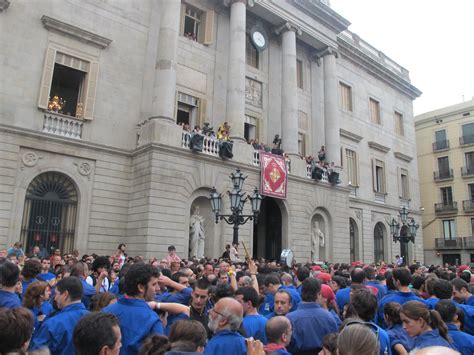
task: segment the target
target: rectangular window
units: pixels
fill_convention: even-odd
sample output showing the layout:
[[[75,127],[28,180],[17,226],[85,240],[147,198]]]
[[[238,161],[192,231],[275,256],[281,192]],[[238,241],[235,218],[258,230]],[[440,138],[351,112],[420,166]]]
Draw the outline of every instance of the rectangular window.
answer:
[[[385,172],[385,165],[383,161],[374,158],[373,163],[373,187],[375,192],[380,193],[386,193]]]
[[[257,118],[247,115],[245,115],[244,132],[244,136],[246,140],[250,143],[250,141],[258,139],[257,130]]]
[[[189,95],[179,92],[178,91],[177,100],[177,124],[182,125],[187,125],[190,131],[194,130],[194,126],[199,125],[198,109],[199,103],[199,99]]]
[[[341,82],[339,83],[340,87],[340,104],[342,109],[348,111],[353,111],[352,98],[352,88],[344,83]]]
[[[214,24],[215,12],[212,10],[203,11],[182,2],[181,7],[181,18],[180,31],[181,35],[191,40],[207,45],[212,44],[214,35]]]
[[[452,219],[450,220],[444,220],[442,221],[443,225],[443,235],[445,240],[452,240],[456,239],[455,222],[456,221]]]
[[[346,168],[348,180],[348,184],[356,187],[359,185],[358,182],[358,173],[357,156],[355,151],[349,149],[345,149],[346,159]]]
[[[462,138],[463,144],[473,144],[474,142],[474,123],[470,123],[462,126]]]
[[[409,199],[409,185],[408,170],[404,169],[400,169],[400,172],[401,194],[400,198],[401,197],[404,199]]]
[[[300,132],[298,134],[298,154],[303,157],[306,155],[305,150],[305,134]]]
[[[369,101],[369,108],[370,120],[372,123],[379,124],[380,126],[381,122],[380,107],[380,103],[376,100],[372,98],[370,98]]]
[[[197,42],[200,34],[201,20],[201,16],[202,12],[190,6],[186,5],[184,19],[184,29],[183,36],[184,36]]]
[[[301,60],[297,59],[296,61],[297,67],[297,87],[301,89],[305,88],[304,87],[303,82],[303,63]]]
[[[471,236],[474,236],[474,218],[471,218]]]
[[[257,50],[254,46],[250,39],[250,35],[246,35],[246,61],[247,65],[251,66],[258,69],[259,67],[259,54]]]
[[[439,157],[438,160],[438,166],[439,178],[442,179],[448,178],[450,177],[449,158],[447,157]]]
[[[447,206],[451,206],[453,205],[453,201],[452,188],[450,187],[444,187],[440,189],[441,192],[441,196],[443,205]]]
[[[79,118],[89,119],[93,118],[94,105],[98,73],[98,63],[80,58],[58,51],[53,48],[48,48],[46,55],[38,106],[47,110]]]
[[[435,146],[435,150],[439,150],[448,148],[448,141],[446,137],[446,130],[440,130],[435,132],[435,138],[436,142]]]
[[[394,115],[395,119],[395,128],[396,134],[401,135],[399,136],[404,136],[404,128],[403,115],[400,113],[395,111]]]
[[[469,153],[465,153],[466,167],[466,172],[470,175],[474,174],[474,152],[467,152]]]
[[[468,184],[468,188],[469,196],[471,202],[474,202],[474,184]]]

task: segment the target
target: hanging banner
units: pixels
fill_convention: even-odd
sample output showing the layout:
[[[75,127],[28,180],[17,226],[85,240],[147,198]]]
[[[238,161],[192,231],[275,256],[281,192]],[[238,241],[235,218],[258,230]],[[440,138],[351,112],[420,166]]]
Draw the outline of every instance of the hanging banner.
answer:
[[[283,156],[275,155],[260,151],[261,180],[261,194],[263,195],[282,199],[286,199],[287,195],[287,167],[285,159]]]

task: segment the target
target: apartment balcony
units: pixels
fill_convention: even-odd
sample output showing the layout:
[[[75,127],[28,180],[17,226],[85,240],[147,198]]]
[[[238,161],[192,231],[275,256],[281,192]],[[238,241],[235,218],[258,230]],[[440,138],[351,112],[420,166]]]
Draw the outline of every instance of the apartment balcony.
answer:
[[[471,237],[465,237],[463,238],[464,248],[467,249],[474,249],[474,236],[469,236]]]
[[[470,213],[474,212],[474,200],[464,200],[463,203],[463,208],[464,212]]]
[[[83,120],[74,117],[52,112],[46,112],[43,117],[43,132],[65,137],[77,139],[82,139],[82,132]]]
[[[454,176],[453,169],[447,169],[449,170],[444,170],[436,171],[433,173],[435,182],[436,181],[443,181],[452,180]]]
[[[444,151],[449,149],[449,140],[444,140],[440,141],[437,141],[432,143],[433,151],[434,152]]]
[[[436,249],[462,249],[463,247],[463,242],[462,238],[453,239],[435,238],[435,243]]]
[[[435,206],[435,213],[439,215],[451,214],[455,214],[459,211],[458,210],[457,202],[453,202],[450,204],[440,203],[436,203]]]
[[[460,137],[460,145],[463,146],[474,145],[474,134],[470,134],[472,135],[465,135]]]
[[[474,167],[470,166],[466,167],[461,167],[461,174],[463,178],[474,177]]]

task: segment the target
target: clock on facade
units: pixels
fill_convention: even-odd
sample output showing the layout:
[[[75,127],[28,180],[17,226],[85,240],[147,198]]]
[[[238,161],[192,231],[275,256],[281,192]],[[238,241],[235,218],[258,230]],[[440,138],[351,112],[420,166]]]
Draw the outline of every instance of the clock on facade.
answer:
[[[263,50],[267,47],[268,43],[268,41],[266,33],[259,27],[253,27],[251,31],[250,36],[252,44],[253,44],[258,51],[262,51]]]

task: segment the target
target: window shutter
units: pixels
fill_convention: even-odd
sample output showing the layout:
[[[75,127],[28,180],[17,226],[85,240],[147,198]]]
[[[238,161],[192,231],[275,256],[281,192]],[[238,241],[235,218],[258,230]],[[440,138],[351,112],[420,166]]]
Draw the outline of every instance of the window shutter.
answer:
[[[96,94],[98,74],[99,64],[98,62],[90,62],[90,70],[88,74],[88,80],[85,98],[85,102],[84,119],[91,120],[93,119],[95,99]]]
[[[403,195],[403,186],[402,173],[402,169],[399,167],[397,167],[397,179],[398,185],[399,197],[401,198],[405,197]]]
[[[360,176],[359,171],[359,160],[357,152],[355,152],[354,163],[355,174],[354,175],[356,182],[354,185],[358,187],[359,187]]]
[[[199,119],[198,117],[199,122],[198,123],[200,127],[203,127],[204,123],[205,121],[206,123],[207,111],[207,100],[205,99],[200,99],[199,102]]]
[[[184,34],[184,22],[186,11],[186,6],[183,2],[181,5],[180,28],[180,30],[179,35],[183,36]]]
[[[38,107],[45,109],[47,109],[48,105],[52,79],[54,70],[56,51],[55,49],[48,47],[46,51],[45,59],[41,84],[39,97],[38,102]]]
[[[372,163],[372,174],[373,180],[372,178],[373,186],[373,191],[376,192],[377,192],[377,182],[376,169],[376,165],[375,160],[373,157],[371,161]]]
[[[385,164],[386,163],[382,162],[382,166],[383,178],[382,176],[383,191],[381,192],[386,193],[387,193],[387,173],[385,168]]]
[[[203,44],[208,45],[209,45],[213,43],[214,31],[214,25],[215,11],[211,10],[207,10],[205,13],[205,22],[204,35]]]

